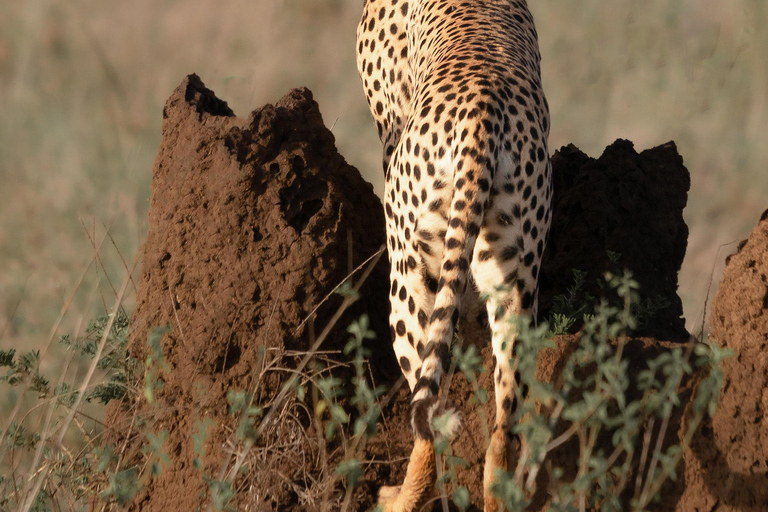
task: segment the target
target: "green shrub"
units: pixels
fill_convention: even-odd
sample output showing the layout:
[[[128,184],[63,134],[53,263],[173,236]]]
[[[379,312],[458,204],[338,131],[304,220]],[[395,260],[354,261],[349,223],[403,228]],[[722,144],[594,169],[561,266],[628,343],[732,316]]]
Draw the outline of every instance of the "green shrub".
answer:
[[[630,274],[616,275],[607,274],[607,282],[624,303],[621,307],[611,306],[604,299],[597,305],[593,315],[587,315],[575,349],[568,359],[562,375],[562,387],[540,381],[536,372],[540,350],[554,346],[548,335],[548,325],[533,327],[527,318],[515,321],[518,334],[514,351],[521,384],[517,386],[518,418],[514,431],[521,439],[520,456],[514,471],[497,473],[494,490],[509,511],[523,510],[530,502],[539,472],[545,467],[548,472],[549,511],[568,511],[596,509],[603,511],[643,511],[656,498],[665,480],[677,478],[675,469],[704,415],[713,414],[722,382],[720,363],[730,353],[710,343],[701,343],[692,338],[688,345],[664,349],[632,378],[633,372],[623,351],[631,341],[627,335],[638,326],[637,312],[644,309],[638,304],[637,285]],[[684,437],[677,445],[667,437],[670,420],[684,408],[680,392],[682,382],[697,373],[701,372]],[[551,453],[566,443],[577,448],[570,467],[557,467],[551,461]],[[566,297],[559,299],[563,305],[569,303]]]

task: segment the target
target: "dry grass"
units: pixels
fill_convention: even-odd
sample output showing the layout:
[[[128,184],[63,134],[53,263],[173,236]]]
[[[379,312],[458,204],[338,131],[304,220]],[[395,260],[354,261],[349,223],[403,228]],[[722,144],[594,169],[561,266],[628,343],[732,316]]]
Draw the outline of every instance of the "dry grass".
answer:
[[[186,73],[195,72],[241,115],[266,102],[275,102],[290,86],[307,85],[315,92],[328,125],[332,125],[341,151],[380,191],[379,146],[356,74],[354,59],[354,34],[361,2],[345,0],[167,1],[152,0],[67,2],[7,0],[0,3],[0,186],[0,347],[41,343],[82,265],[92,256],[91,244],[109,223],[117,250],[103,257],[106,275],[114,280],[125,268],[117,253],[133,255],[144,237],[152,160],[159,141],[162,104]],[[572,142],[594,156],[617,137],[630,138],[640,149],[675,139],[694,180],[686,216],[691,229],[689,253],[681,275],[681,293],[691,326],[700,313],[712,264],[720,265],[728,247],[717,256],[720,245],[745,237],[768,199],[768,147],[763,143],[768,129],[768,8],[763,0],[652,0],[620,2],[553,0],[531,3],[538,24],[544,61],[544,78],[552,112],[551,149]],[[75,301],[73,311],[84,311],[89,301],[85,295]]]
[[[87,337],[58,342],[66,360],[43,372],[45,364],[55,359],[53,337],[84,281],[97,266],[109,233],[103,234],[96,245],[94,259],[82,270],[74,290],[69,295],[45,346],[24,371],[22,348],[14,355],[0,354],[0,389],[13,406],[0,422],[0,510],[117,510],[160,475],[171,461],[166,451],[169,432],[157,418],[174,406],[156,399],[153,391],[163,386],[161,372],[172,372],[159,341],[166,329],[150,329],[148,340],[152,354],[143,361],[127,358],[127,317],[123,314],[105,316],[97,329],[76,326],[74,333],[88,332]],[[385,251],[383,247],[346,277],[322,302],[338,291],[345,299],[306,353],[277,348],[260,350],[247,389],[228,389],[229,414],[204,415],[198,409],[186,412],[195,424],[190,445],[196,454],[193,464],[200,478],[188,485],[207,483],[207,489],[198,489],[203,502],[212,504],[212,510],[233,510],[229,505],[239,504],[244,511],[270,509],[288,502],[319,510],[350,510],[354,490],[340,469],[344,461],[366,468],[372,461],[361,460],[369,433],[353,431],[363,416],[376,423],[383,389],[374,391],[360,380],[372,379],[361,343],[371,337],[366,317],[358,319],[350,331],[350,355],[318,349],[347,308],[355,301],[361,287]],[[110,299],[109,311],[122,311],[128,290],[134,288],[131,277],[135,259]],[[107,395],[121,403],[110,419],[103,422],[104,408],[99,399]],[[109,391],[103,394],[95,388],[108,382],[121,382],[119,396]],[[125,378],[109,379],[119,372]]]

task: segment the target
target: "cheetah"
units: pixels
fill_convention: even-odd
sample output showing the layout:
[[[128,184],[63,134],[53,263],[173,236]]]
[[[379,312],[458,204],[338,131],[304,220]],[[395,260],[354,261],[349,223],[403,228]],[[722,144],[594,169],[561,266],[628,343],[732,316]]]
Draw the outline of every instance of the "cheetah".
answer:
[[[496,470],[509,471],[513,421],[516,408],[513,348],[515,316],[536,316],[539,268],[550,226],[552,185],[548,146],[549,110],[541,85],[539,52],[535,24],[524,0],[366,0],[357,33],[357,66],[383,148],[387,245],[391,271],[390,326],[394,352],[412,392],[411,423],[414,435],[414,446],[402,486],[381,488],[379,501],[386,511],[416,511],[424,504],[435,482],[436,467],[431,419],[438,407],[439,382],[450,366],[450,347],[457,319],[478,308],[486,313],[493,348],[496,418],[484,465],[484,510],[495,511],[499,506],[490,489]]]

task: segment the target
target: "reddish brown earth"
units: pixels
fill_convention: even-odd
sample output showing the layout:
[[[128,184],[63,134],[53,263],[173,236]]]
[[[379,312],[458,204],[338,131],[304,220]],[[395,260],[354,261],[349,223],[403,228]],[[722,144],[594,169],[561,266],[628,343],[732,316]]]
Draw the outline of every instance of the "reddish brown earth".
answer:
[[[737,253],[729,257],[724,274],[711,308],[711,337],[719,344],[736,352],[736,357],[724,361],[725,379],[718,409],[713,419],[704,424],[700,435],[694,441],[691,454],[686,457],[686,480],[691,482],[683,497],[690,505],[690,510],[745,511],[768,511],[768,209],[749,237],[740,244]]]
[[[334,294],[311,315],[317,305],[356,267],[377,251],[384,241],[383,210],[370,185],[338,154],[308,89],[294,89],[275,105],[266,105],[242,121],[192,74],[180,85],[165,105],[161,148],[155,163],[149,223],[137,309],[132,319],[130,354],[143,362],[148,354],[147,335],[151,326],[171,326],[161,343],[171,370],[160,373],[164,383],[152,405],[142,398],[110,408],[106,424],[114,428],[107,441],[122,445],[126,462],[143,463],[135,420],[140,417],[150,431],[168,430],[164,449],[171,459],[159,477],[143,479],[144,486],[131,505],[132,510],[194,510],[212,503],[204,477],[220,478],[222,467],[229,467],[236,424],[227,413],[227,391],[252,389],[255,403],[269,407],[301,355],[328,322],[342,299]],[[541,289],[541,316],[546,318],[552,299],[572,285],[572,268],[588,271],[586,293],[601,295],[598,277],[606,270],[631,269],[647,299],[665,303],[626,347],[633,373],[644,367],[644,361],[686,338],[677,291],[677,274],[685,252],[687,229],[681,217],[690,181],[673,143],[637,153],[628,141],[617,141],[596,161],[570,145],[553,156],[555,187],[552,239],[544,262]],[[678,481],[665,487],[661,510],[687,512],[717,510],[768,510],[766,436],[767,381],[768,305],[768,221],[764,220],[728,266],[712,312],[713,337],[740,354],[727,363],[723,405],[686,452]],[[232,504],[243,510],[317,510],[327,488],[333,509],[338,508],[343,486],[322,487],[335,463],[343,459],[339,443],[322,444],[309,406],[291,398],[252,449],[245,472],[234,480],[240,492]],[[387,325],[388,272],[382,260],[361,289],[361,299],[341,319],[320,349],[339,351],[348,340],[344,328],[362,313],[368,313],[379,341],[370,343],[372,380],[393,389],[377,435],[368,443],[363,458],[369,462],[349,509],[363,511],[374,505],[378,486],[400,483],[411,446],[408,390],[391,388],[399,375],[391,350]],[[481,506],[482,460],[485,448],[480,409],[471,404],[472,388],[460,373],[450,383],[450,398],[461,407],[465,423],[452,449],[470,465],[457,473],[459,482],[469,488],[474,506]],[[555,381],[578,340],[577,334],[556,338],[557,347],[542,354],[540,377]],[[193,436],[200,417],[215,421],[206,440],[202,471],[196,468]],[[336,352],[319,358],[348,384],[351,371],[336,364],[348,358]],[[553,455],[555,463],[567,468],[574,456],[568,444]],[[678,434],[685,428],[685,414],[676,414],[669,430]],[[485,340],[478,339],[487,366],[491,356]],[[696,381],[685,382],[682,398],[690,396]],[[539,494],[532,509],[542,509],[546,497]],[[493,392],[487,372],[479,383]],[[609,260],[607,250],[620,255],[617,263]],[[494,414],[489,405],[483,412],[488,422]]]

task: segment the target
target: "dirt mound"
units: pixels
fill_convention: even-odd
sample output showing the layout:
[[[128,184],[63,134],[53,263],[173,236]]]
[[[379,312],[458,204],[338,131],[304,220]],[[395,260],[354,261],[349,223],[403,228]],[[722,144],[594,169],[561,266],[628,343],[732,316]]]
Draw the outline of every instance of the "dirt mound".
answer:
[[[175,91],[163,110],[163,137],[154,168],[149,223],[137,307],[132,320],[130,354],[143,363],[149,354],[148,333],[151,327],[170,326],[161,343],[170,369],[159,374],[164,386],[156,391],[156,403],[137,402],[135,411],[113,408],[107,423],[122,433],[129,431],[133,414],[150,423],[152,432],[169,431],[164,449],[172,459],[159,477],[152,480],[134,501],[136,510],[196,510],[206,486],[194,463],[193,437],[197,420],[210,419],[214,422],[208,434],[204,472],[216,476],[225,457],[222,447],[231,434],[218,427],[227,423],[228,390],[253,390],[255,379],[262,378],[261,394],[273,395],[286,375],[264,368],[271,348],[284,353],[307,350],[343,300],[337,294],[320,303],[354,269],[379,250],[384,239],[383,209],[372,189],[335,149],[333,135],[327,130],[309,89],[294,89],[275,105],[267,105],[253,112],[246,121],[240,119],[192,74]],[[379,338],[388,340],[388,270],[383,260],[361,291],[361,299],[351,307],[327,338],[322,350],[341,350],[347,341],[346,325],[366,311]],[[388,342],[373,346],[377,376],[399,372]],[[258,510],[293,500],[288,485],[277,483]],[[288,369],[295,360],[287,356],[279,364]],[[309,422],[298,412],[296,425]],[[320,304],[312,321],[302,324]],[[272,462],[280,468],[279,453]],[[264,402],[265,396],[256,396],[256,403]]]
[[[710,317],[712,338],[721,345],[736,352],[736,356],[724,361],[723,368],[725,376],[720,402],[715,416],[702,427],[701,435],[694,442],[692,456],[686,458],[686,480],[689,472],[700,472],[687,489],[684,498],[695,510],[742,511],[768,511],[768,209],[748,238],[740,244],[738,252],[730,257],[713,303]]]
[[[563,293],[574,282],[573,269],[587,272],[586,281],[579,300],[605,295],[602,276],[605,271],[630,269],[639,284],[644,313],[638,335],[678,341],[687,340],[682,304],[677,294],[677,278],[687,247],[688,228],[682,217],[690,184],[689,174],[673,142],[637,153],[630,141],[617,140],[597,159],[591,158],[572,145],[561,148],[552,158],[554,186],[552,223],[546,252],[543,259],[540,286],[540,311],[545,319],[554,297]]]

